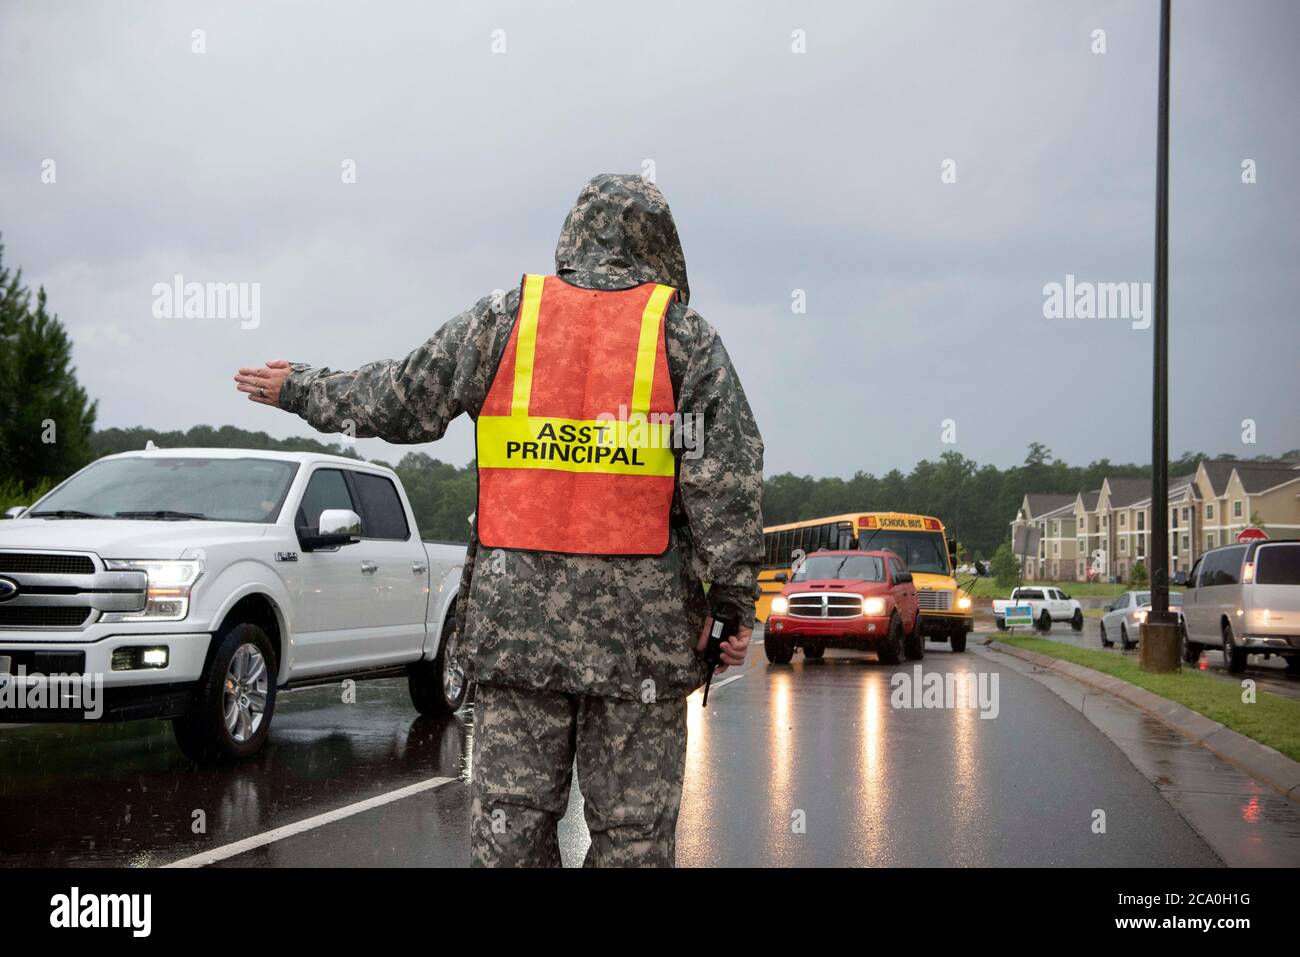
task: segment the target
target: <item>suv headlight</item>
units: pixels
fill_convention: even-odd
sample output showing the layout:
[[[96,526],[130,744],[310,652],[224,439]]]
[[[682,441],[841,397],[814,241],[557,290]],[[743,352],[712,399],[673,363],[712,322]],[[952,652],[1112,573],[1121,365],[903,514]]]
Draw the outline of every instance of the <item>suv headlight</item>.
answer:
[[[114,571],[144,571],[148,578],[145,609],[138,612],[107,612],[99,619],[104,622],[159,621],[178,621],[184,619],[188,613],[191,591],[203,572],[203,562],[199,560],[105,560],[106,569]]]
[[[788,602],[786,598],[782,596],[777,596],[773,598],[771,605],[771,613],[776,614],[786,614],[788,610]]]
[[[885,602],[883,598],[874,596],[865,598],[863,605],[863,616],[878,616],[882,615],[885,609]]]

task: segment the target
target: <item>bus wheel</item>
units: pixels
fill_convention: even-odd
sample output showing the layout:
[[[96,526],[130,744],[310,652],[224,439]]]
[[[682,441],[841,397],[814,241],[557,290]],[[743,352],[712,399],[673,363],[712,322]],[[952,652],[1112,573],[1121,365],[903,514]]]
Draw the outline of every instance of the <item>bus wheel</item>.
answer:
[[[965,630],[953,633],[950,637],[951,648],[954,653],[961,653],[966,651],[967,639],[968,634]]]

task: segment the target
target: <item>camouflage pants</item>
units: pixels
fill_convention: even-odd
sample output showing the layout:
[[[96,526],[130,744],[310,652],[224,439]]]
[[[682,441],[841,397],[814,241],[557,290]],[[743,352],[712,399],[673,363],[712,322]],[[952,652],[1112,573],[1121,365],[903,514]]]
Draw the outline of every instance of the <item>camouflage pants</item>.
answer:
[[[557,826],[567,807],[575,756],[586,821],[592,841],[584,866],[672,866],[686,752],[686,700],[678,699],[647,704],[638,701],[534,691],[493,684],[479,684],[476,691],[471,790],[471,857],[473,866],[560,866]]]

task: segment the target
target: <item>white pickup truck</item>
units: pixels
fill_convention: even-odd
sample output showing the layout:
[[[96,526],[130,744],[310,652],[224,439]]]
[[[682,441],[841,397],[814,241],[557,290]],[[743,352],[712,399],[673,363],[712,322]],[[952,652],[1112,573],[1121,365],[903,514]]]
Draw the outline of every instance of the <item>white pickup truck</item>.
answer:
[[[270,729],[278,689],[406,674],[413,703],[421,714],[447,714],[459,709],[466,696],[465,671],[455,652],[453,607],[466,554],[463,545],[422,542],[405,492],[392,470],[354,459],[319,454],[223,449],[150,450],[103,457],[66,480],[11,521],[0,522],[0,723],[170,717],[182,750],[203,763],[243,759],[260,750]],[[92,696],[100,699],[93,712],[85,706]]]
[[[1009,599],[993,599],[992,606],[995,622],[999,630],[1006,630],[1006,608],[1014,606],[1029,606],[1035,627],[1043,631],[1049,631],[1053,622],[1069,622],[1074,631],[1083,631],[1084,617],[1080,603],[1056,587],[1031,587],[1023,586],[1013,590]]]

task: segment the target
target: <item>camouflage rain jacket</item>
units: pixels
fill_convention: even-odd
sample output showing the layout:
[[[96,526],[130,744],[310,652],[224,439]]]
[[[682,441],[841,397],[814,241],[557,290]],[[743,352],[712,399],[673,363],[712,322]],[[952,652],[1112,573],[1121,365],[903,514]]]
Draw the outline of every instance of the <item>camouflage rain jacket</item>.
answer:
[[[726,602],[740,609],[742,623],[751,623],[763,550],[761,511],[762,441],[739,380],[717,332],[686,304],[689,294],[684,257],[671,213],[660,190],[634,175],[601,175],[587,183],[563,225],[556,249],[556,273],[568,282],[592,289],[620,289],[650,281],[676,286],[683,302],[670,304],[665,325],[669,370],[680,412],[703,414],[702,456],[679,450],[671,546],[663,556],[601,557],[478,549],[474,530],[457,608],[470,680],[569,693],[638,699],[683,697],[701,684],[704,670],[694,649],[708,606]],[[517,317],[520,296],[518,285],[508,294],[482,298],[403,359],[374,362],[348,373],[295,363],[279,402],[323,432],[339,432],[350,419],[358,437],[378,437],[393,443],[423,443],[441,438],[451,420],[463,412],[476,419]]]

